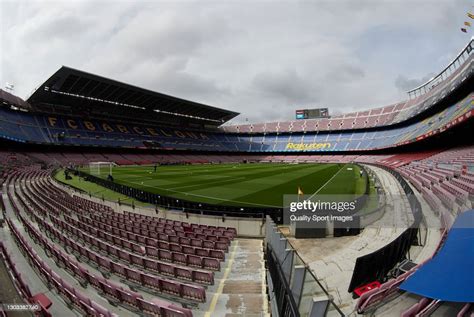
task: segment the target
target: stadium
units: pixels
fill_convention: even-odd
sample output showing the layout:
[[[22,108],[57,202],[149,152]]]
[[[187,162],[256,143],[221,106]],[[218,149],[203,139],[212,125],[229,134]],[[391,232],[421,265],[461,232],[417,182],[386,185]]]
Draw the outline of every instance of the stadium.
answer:
[[[406,98],[393,104],[330,116],[327,109],[296,111],[296,119],[288,120],[232,123],[241,113],[174,96],[63,65],[38,85],[28,98],[21,98],[9,87],[0,90],[0,311],[0,316],[167,316],[172,317],[211,316],[447,316],[474,317],[474,141],[474,39],[470,38],[450,62],[427,81],[407,91]]]

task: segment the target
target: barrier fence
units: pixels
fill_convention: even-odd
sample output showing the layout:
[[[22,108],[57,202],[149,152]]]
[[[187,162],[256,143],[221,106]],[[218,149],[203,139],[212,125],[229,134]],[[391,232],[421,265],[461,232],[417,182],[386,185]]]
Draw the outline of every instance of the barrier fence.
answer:
[[[348,291],[353,292],[356,288],[376,280],[383,281],[389,271],[393,269],[395,265],[407,257],[410,247],[418,242],[418,231],[420,223],[422,219],[422,210],[421,205],[408,183],[397,171],[380,165],[377,166],[391,173],[399,182],[407,197],[414,220],[413,224],[408,228],[398,237],[389,244],[374,252],[357,258]]]
[[[270,299],[272,310],[272,314],[276,316],[301,316],[320,317],[329,315],[334,316],[345,316],[333,301],[327,290],[323,287],[295,249],[288,240],[279,230],[274,222],[267,215],[266,224],[266,252],[265,256],[268,272],[267,277],[269,288]]]

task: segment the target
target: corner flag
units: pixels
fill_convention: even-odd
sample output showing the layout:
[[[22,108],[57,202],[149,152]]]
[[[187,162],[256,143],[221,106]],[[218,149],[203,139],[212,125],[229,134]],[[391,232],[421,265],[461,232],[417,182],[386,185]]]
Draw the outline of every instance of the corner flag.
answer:
[[[304,194],[300,186],[298,186],[297,192],[299,196],[304,195]]]

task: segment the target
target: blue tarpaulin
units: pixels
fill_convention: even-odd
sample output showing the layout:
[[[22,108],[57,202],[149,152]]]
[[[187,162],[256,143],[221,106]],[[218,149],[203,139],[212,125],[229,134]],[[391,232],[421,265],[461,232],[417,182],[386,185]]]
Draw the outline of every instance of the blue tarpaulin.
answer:
[[[399,287],[403,290],[429,298],[452,302],[474,302],[474,210],[470,210],[459,215],[448,234],[446,242],[432,260],[428,262],[420,268]]]

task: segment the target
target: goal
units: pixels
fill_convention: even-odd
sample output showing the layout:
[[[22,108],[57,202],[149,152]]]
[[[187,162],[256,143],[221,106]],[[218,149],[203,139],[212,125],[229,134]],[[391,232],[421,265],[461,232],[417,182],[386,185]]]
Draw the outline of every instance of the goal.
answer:
[[[89,170],[90,174],[95,176],[108,175],[112,175],[113,171],[113,167],[117,165],[116,163],[112,162],[90,162],[89,165]]]

